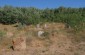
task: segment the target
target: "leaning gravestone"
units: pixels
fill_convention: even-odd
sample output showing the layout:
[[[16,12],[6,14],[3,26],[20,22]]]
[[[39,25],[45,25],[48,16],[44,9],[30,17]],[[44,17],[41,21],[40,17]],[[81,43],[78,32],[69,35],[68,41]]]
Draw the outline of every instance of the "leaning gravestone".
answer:
[[[18,50],[18,51],[22,50],[26,50],[26,38],[24,37],[17,37],[12,40],[13,46],[13,50]]]

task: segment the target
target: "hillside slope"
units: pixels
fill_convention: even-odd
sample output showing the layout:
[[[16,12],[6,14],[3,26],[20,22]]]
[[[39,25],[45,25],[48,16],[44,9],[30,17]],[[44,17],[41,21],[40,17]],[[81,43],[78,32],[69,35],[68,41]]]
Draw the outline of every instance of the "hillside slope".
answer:
[[[15,25],[0,25],[0,33],[1,31],[0,35],[2,34],[2,36],[4,37],[1,37],[0,42],[0,55],[85,55],[85,42],[83,41],[78,41],[82,39],[80,39],[76,40],[78,39],[74,37],[77,36],[72,33],[74,32],[71,32],[71,30],[65,27],[65,25],[61,23],[46,23],[47,26],[45,27],[43,23],[40,27],[41,28],[38,28],[32,25],[23,27],[22,28],[20,27],[15,27]],[[25,51],[13,51],[10,47],[12,44],[12,38],[17,37],[19,36],[26,36],[27,41],[26,39],[26,41],[27,47]],[[43,33],[41,37],[40,38],[37,34],[39,30],[40,32],[40,30],[44,31],[44,35]],[[1,32],[2,30],[3,32]],[[3,33],[5,34],[3,34],[1,33]]]

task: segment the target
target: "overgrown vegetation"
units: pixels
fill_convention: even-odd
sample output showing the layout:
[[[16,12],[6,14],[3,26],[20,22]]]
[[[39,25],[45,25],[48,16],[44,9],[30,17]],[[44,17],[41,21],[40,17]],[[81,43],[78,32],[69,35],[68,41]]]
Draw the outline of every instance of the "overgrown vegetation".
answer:
[[[45,8],[47,9],[39,9],[32,7],[27,8],[29,7],[17,7],[7,6],[3,6],[5,7],[0,7],[0,23],[7,24],[12,24],[19,23],[29,25],[30,24],[34,24],[46,22],[60,22],[64,23],[68,25],[76,30],[79,30],[84,28],[85,26],[85,8],[72,8],[68,7],[70,8],[61,7],[53,9]]]

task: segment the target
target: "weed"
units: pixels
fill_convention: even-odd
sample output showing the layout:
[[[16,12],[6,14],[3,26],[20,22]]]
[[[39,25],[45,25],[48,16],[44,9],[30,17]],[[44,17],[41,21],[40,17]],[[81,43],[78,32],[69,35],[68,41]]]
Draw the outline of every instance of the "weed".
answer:
[[[4,31],[0,31],[0,39],[2,39],[6,34],[6,32]]]
[[[17,30],[21,30],[21,29],[25,28],[26,25],[24,24],[18,23],[17,27],[16,25],[17,29]]]
[[[49,39],[49,32],[46,32],[46,31],[41,35],[42,39]]]
[[[49,33],[48,32],[44,32],[43,35],[44,36],[48,36]]]
[[[74,53],[74,55],[81,55],[78,53]]]

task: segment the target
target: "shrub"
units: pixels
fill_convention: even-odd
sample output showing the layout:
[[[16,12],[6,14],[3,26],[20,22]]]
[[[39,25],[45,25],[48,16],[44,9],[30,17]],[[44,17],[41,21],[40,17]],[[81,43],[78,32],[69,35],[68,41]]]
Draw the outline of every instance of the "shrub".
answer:
[[[25,28],[25,24],[18,23],[16,27],[17,27],[17,30],[21,30]]]
[[[69,24],[67,25],[72,26],[70,27],[76,30],[80,30],[79,29],[81,30],[83,26],[84,29],[85,25],[85,8],[70,8],[60,7],[56,9],[48,9],[50,8],[44,9],[39,9],[32,7],[27,8],[23,7],[17,7],[7,6],[3,6],[5,7],[0,7],[0,23],[7,24],[14,24],[18,22],[19,23],[25,24],[28,25],[33,24],[37,24],[43,22],[41,23],[48,22],[59,22]]]

